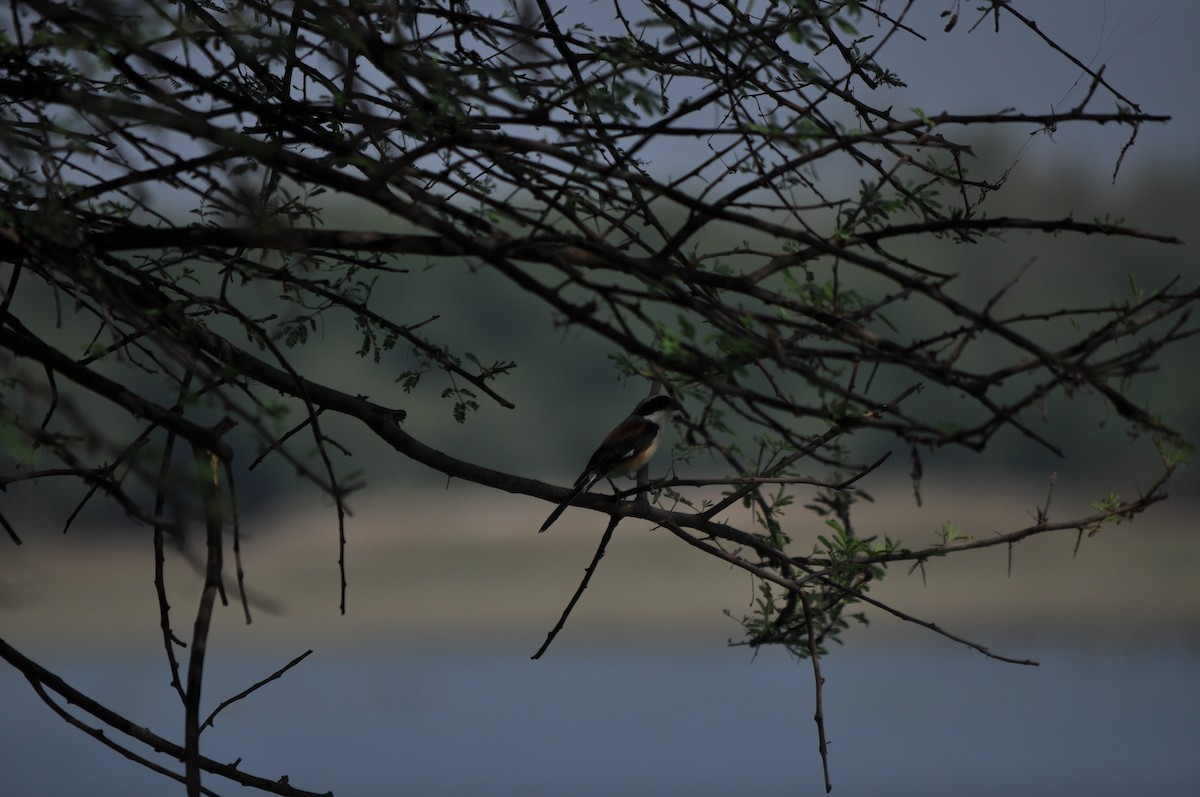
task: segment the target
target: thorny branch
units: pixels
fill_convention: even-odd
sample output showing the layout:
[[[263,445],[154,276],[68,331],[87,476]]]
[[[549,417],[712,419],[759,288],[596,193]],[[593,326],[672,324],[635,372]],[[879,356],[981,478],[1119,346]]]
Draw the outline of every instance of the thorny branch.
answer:
[[[84,713],[99,721],[103,726],[147,747],[182,762],[187,756],[184,748],[115,712],[68,684],[61,678],[22,654],[0,638],[0,657],[38,687],[55,693]],[[222,763],[200,756],[197,763],[201,769],[247,787],[286,797],[328,797],[332,792],[317,793],[297,788],[287,783],[287,779],[273,780],[244,772],[235,765]],[[94,736],[106,736],[102,728],[94,728],[87,732]]]

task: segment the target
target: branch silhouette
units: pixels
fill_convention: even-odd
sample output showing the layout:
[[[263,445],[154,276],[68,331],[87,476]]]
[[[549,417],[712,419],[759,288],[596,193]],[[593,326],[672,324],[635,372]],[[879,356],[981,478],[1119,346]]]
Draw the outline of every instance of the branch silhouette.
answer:
[[[1085,218],[1073,207],[996,212],[1020,163],[996,160],[984,132],[1043,135],[1067,128],[1119,127],[1130,136],[1115,156],[1114,179],[1140,128],[1170,119],[1142,108],[1009,3],[991,3],[972,24],[1028,30],[1087,90],[1077,104],[983,112],[898,110],[898,90],[941,103],[928,87],[908,85],[889,63],[897,39],[931,48],[958,25],[958,8],[928,31],[911,4],[773,3],[751,12],[734,3],[619,1],[601,22],[550,4],[267,3],[110,5],[14,0],[8,13],[0,133],[0,486],[76,482],[85,497],[65,510],[64,530],[86,509],[109,505],[147,535],[166,668],[181,711],[179,744],[135,726],[1,642],[0,654],[65,721],[199,796],[212,774],[274,794],[311,794],[205,758],[202,731],[224,707],[289,672],[294,662],[203,716],[205,665],[228,570],[233,571],[247,624],[254,577],[241,566],[242,520],[234,484],[252,476],[321,490],[337,529],[341,612],[347,612],[349,500],[379,474],[347,464],[358,450],[386,448],[395,460],[490,489],[560,503],[570,489],[528,477],[520,464],[494,467],[483,445],[460,456],[425,422],[440,413],[459,423],[488,424],[492,408],[569,431],[569,415],[517,404],[552,367],[528,368],[518,324],[537,316],[569,346],[585,340],[629,383],[658,383],[683,403],[670,476],[628,492],[580,495],[576,505],[608,523],[580,584],[534,658],[546,652],[586,590],[620,522],[646,525],[753,577],[757,596],[735,644],[780,646],[811,666],[824,786],[831,788],[821,658],[866,604],[1001,661],[1030,665],[872,594],[894,566],[954,565],[961,554],[1045,535],[1087,535],[1133,519],[1163,499],[1191,445],[1139,388],[1195,337],[1200,288],[1184,278],[1112,270],[1054,247],[1097,239],[1163,251],[1181,239],[1118,217]],[[914,542],[862,526],[856,506],[906,449],[918,504],[929,458],[1031,449],[1066,462],[1081,406],[1099,411],[1095,445],[1131,438],[1152,448],[1158,462],[1135,466],[1136,498],[1110,492],[1074,516],[1039,506],[1033,522],[970,540],[950,531]],[[204,544],[191,634],[181,632],[168,600],[168,563],[201,528]],[[1007,235],[1046,243],[1012,263],[990,245]],[[179,773],[106,736],[105,728],[178,759]],[[13,513],[0,513],[7,540],[19,546],[27,535]],[[65,710],[56,694],[100,724]]]

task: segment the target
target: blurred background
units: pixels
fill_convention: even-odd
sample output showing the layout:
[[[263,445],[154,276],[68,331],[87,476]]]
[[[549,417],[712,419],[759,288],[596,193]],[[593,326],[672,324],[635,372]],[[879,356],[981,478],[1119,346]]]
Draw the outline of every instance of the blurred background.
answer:
[[[755,597],[750,579],[656,531],[623,525],[564,632],[542,660],[530,661],[583,574],[603,527],[594,514],[572,510],[545,536],[534,533],[549,508],[532,499],[489,492],[422,471],[331,419],[370,486],[352,500],[347,529],[348,612],[340,616],[335,510],[280,468],[240,480],[244,562],[255,622],[246,627],[237,606],[219,610],[205,689],[212,707],[311,648],[315,653],[283,678],[223,712],[204,736],[207,755],[304,788],[347,794],[727,794],[770,789],[805,794],[821,791],[810,667],[781,653],[727,646]],[[1188,471],[1176,479],[1172,501],[1091,538],[1048,537],[888,575],[873,596],[1008,656],[1038,660],[1037,668],[1004,664],[875,610],[823,661],[824,703],[835,794],[1194,794],[1200,773],[1200,590],[1196,476]],[[992,214],[1104,216],[1186,239],[1181,247],[1029,236],[952,254],[967,280],[1004,279],[1032,256],[1040,261],[1027,290],[1051,297],[1106,287],[1133,274],[1149,290],[1180,274],[1189,288],[1199,276],[1196,219],[1200,201],[1200,54],[1194,44],[1200,6],[1180,0],[1026,3],[1044,31],[1150,112],[1170,114],[1171,123],[1143,128],[1112,182],[1127,130],[1078,128],[1029,137],[1024,131],[978,141],[980,160],[1014,168]],[[1,496],[6,516],[22,525],[24,546],[0,545],[0,636],[80,689],[169,738],[183,725],[162,652],[146,531],[91,507],[62,535],[63,519],[82,495],[45,483],[17,485]],[[430,272],[421,296],[396,298],[443,314],[437,334],[472,349],[483,361],[517,355],[521,368],[500,387],[516,411],[486,406],[464,426],[436,399],[405,404],[389,370],[345,355],[353,337],[335,329],[296,354],[298,363],[382,403],[408,406],[410,432],[451,454],[482,454],[481,463],[562,484],[572,481],[597,437],[646,392],[613,380],[603,347],[579,335],[560,336],[543,314],[495,298],[508,288],[485,272],[472,274]],[[857,528],[925,545],[945,520],[978,537],[1029,524],[1055,478],[1052,515],[1075,516],[1108,493],[1135,494],[1154,474],[1145,443],[1129,447],[1085,402],[1049,413],[1046,421],[1069,455],[1060,460],[1011,438],[979,458],[950,452],[928,458],[921,507],[914,502],[904,451],[871,478]],[[910,103],[926,111],[1071,108],[1087,92],[1088,80],[1023,29],[970,29],[967,10],[955,31],[943,35],[936,14],[952,2],[925,6],[927,44],[895,39],[889,62],[914,88]],[[16,795],[171,793],[176,787],[120,759],[52,714],[15,671],[0,667],[0,792]],[[1191,377],[1199,350],[1192,344],[1134,390],[1197,439],[1199,386]],[[198,548],[173,553],[167,576],[177,624],[188,628],[201,582]],[[331,207],[329,226],[375,223]],[[822,528],[798,509],[793,521]]]

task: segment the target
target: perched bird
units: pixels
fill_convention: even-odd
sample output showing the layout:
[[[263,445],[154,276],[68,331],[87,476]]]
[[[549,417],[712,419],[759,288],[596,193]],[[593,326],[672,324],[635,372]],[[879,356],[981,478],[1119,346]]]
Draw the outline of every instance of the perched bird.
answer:
[[[642,400],[632,414],[606,436],[592,455],[570,494],[554,510],[538,531],[543,532],[557,520],[567,506],[602,478],[618,475],[632,476],[649,461],[661,442],[663,427],[672,412],[681,408],[671,396],[659,395]]]

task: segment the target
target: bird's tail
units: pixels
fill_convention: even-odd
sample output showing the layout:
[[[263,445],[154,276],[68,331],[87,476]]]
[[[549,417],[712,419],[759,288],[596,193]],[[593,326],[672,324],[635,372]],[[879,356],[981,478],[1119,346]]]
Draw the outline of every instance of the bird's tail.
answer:
[[[539,533],[546,531],[559,517],[571,503],[588,489],[599,479],[599,475],[589,475],[588,477],[580,479],[570,493],[555,509],[541,526]]]

